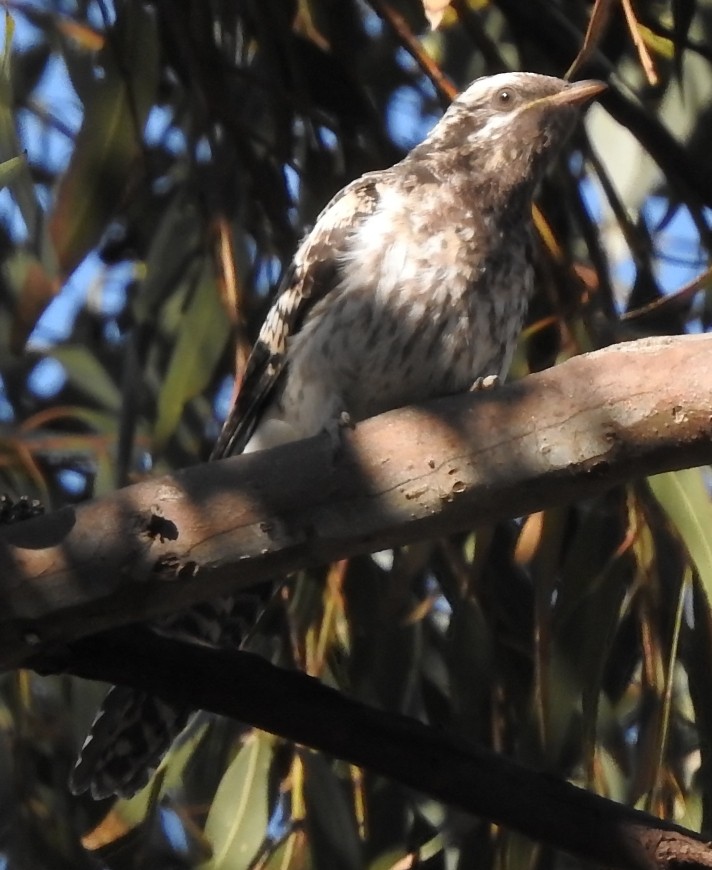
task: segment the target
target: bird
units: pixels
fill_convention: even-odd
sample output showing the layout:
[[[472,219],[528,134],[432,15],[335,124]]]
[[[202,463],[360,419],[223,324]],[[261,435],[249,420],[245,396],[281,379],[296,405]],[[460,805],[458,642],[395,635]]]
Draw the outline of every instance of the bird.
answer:
[[[298,248],[249,357],[241,387],[219,435],[211,459],[260,450],[327,431],[338,440],[344,427],[397,407],[498,382],[506,375],[534,287],[532,206],[537,187],[563,147],[584,107],[607,87],[596,79],[577,82],[526,72],[509,72],[477,79],[456,98],[426,138],[391,168],[369,172],[347,185],[327,204]],[[114,795],[129,797],[144,785],[192,714],[136,689],[113,687],[103,703],[70,778],[73,793],[90,792],[95,799]],[[201,605],[153,627],[158,631],[217,646],[224,642],[240,600],[227,598]]]

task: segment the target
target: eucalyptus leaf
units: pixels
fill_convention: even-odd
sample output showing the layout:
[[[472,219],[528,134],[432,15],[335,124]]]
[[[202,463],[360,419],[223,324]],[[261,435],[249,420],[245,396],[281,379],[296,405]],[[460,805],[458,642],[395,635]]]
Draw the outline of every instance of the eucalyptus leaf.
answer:
[[[201,870],[248,870],[265,838],[270,814],[268,795],[269,775],[273,757],[273,739],[264,733],[255,731],[250,735],[225,773],[217,790],[205,824],[205,834],[212,846],[213,854],[209,860],[201,864]]]
[[[117,412],[121,404],[121,394],[118,386],[97,358],[87,348],[80,345],[64,345],[52,349],[49,355],[64,365],[68,380],[77,389],[89,400],[101,408]]]
[[[22,169],[26,167],[27,163],[26,154],[21,154],[3,161],[0,165],[0,187],[6,187],[20,175]]]
[[[709,606],[712,608],[712,502],[701,468],[692,468],[658,475],[648,478],[649,485],[655,497],[675,527],[682,539],[697,571]]]
[[[303,758],[305,773],[305,799],[307,811],[307,828],[315,867],[319,870],[328,870],[337,866],[341,870],[361,870],[362,864],[361,850],[352,807],[347,797],[348,793],[344,782],[337,777],[330,763],[319,753],[305,752]]]
[[[84,116],[67,172],[62,177],[50,223],[52,236],[63,272],[69,275],[99,240],[125,192],[130,174],[140,156],[143,128],[158,85],[158,52],[155,16],[140,4],[128,4],[121,9],[115,36],[117,40],[105,45],[100,54],[104,74],[97,79],[84,107]],[[120,43],[125,53],[123,62],[119,62],[116,55],[116,42]]]
[[[158,399],[157,418],[154,433],[155,450],[161,451],[177,426],[186,403],[201,392],[214,376],[215,368],[223,353],[230,331],[230,326],[219,299],[207,260],[203,267],[201,276],[180,321],[178,336],[171,356]]]

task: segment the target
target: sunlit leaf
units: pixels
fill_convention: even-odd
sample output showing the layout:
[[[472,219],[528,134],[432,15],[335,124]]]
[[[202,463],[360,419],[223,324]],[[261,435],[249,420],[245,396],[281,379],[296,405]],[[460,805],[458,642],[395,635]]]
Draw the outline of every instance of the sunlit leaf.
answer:
[[[653,31],[649,28],[639,23],[638,29],[645,44],[663,58],[668,59],[672,59],[675,53],[675,44],[673,40],[661,36]]]
[[[180,785],[186,766],[191,760],[197,748],[205,738],[211,724],[206,720],[198,724],[194,723],[186,734],[171,749],[163,761],[160,769],[163,775],[161,786],[162,792]]]
[[[648,482],[654,495],[672,522],[683,541],[698,573],[708,601],[708,606],[712,607],[712,503],[701,470],[693,468],[649,477]]]
[[[26,166],[26,156],[22,154],[4,161],[0,165],[0,187],[4,187],[19,176],[22,168]]]

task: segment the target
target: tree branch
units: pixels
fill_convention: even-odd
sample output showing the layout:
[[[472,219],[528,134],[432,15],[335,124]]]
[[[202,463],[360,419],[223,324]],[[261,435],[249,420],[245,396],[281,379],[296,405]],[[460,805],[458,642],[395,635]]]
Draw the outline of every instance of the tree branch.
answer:
[[[282,670],[251,654],[191,645],[158,637],[143,627],[130,627],[79,641],[57,657],[32,662],[44,670],[69,672],[79,676],[136,686],[183,706],[193,706],[232,717],[351,762],[448,803],[599,864],[624,870],[675,870],[712,867],[712,849],[695,833],[593,794],[547,774],[543,774],[402,715],[378,710],[346,697],[305,674]]]
[[[0,666],[14,666],[42,648],[168,611],[304,566],[440,535],[590,496],[629,478],[712,462],[711,392],[712,336],[688,336],[640,340],[582,356],[491,393],[462,395],[394,411],[358,425],[335,457],[326,435],[260,453],[201,466],[125,488],[111,496],[11,526],[0,536]]]

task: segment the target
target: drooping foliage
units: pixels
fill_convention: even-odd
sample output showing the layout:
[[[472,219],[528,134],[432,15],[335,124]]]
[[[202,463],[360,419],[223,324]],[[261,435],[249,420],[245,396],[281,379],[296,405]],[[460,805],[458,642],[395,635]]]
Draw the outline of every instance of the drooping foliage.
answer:
[[[576,75],[605,78],[611,87],[540,194],[539,287],[511,376],[521,377],[578,353],[632,337],[709,329],[710,99],[712,2],[454,0],[450,5],[414,0],[259,0],[114,0],[7,3],[4,52],[0,65],[0,153],[4,190],[0,197],[0,405],[1,491],[42,501],[48,511],[205,458],[227,408],[234,381],[297,242],[331,194],[362,172],[391,164],[422,137],[454,92],[476,76],[515,68],[563,76],[578,57]],[[710,829],[712,517],[706,477],[693,469],[619,487],[600,498],[289,578],[250,643],[284,665],[296,666],[369,703],[407,713],[592,789],[694,827]],[[107,805],[69,796],[66,775],[102,690],[79,681],[18,671],[2,678],[0,701],[0,867],[94,867],[97,855],[111,868],[392,868],[544,867],[562,859],[511,833],[462,815],[393,783],[234,723],[201,716],[160,775],[135,799]]]

